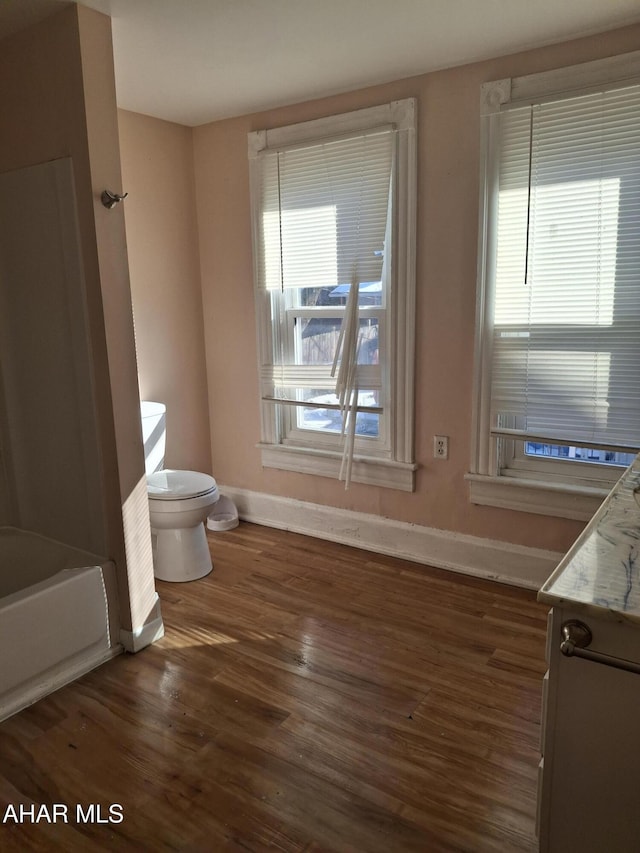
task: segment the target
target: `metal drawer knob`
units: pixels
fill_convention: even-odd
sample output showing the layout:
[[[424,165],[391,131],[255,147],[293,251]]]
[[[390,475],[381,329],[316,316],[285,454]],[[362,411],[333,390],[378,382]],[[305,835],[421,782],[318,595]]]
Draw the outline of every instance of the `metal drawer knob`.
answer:
[[[570,620],[562,624],[561,631],[563,639],[560,648],[562,653],[567,656],[571,656],[575,654],[576,649],[585,649],[591,644],[593,637],[589,627],[582,622],[575,620]]]

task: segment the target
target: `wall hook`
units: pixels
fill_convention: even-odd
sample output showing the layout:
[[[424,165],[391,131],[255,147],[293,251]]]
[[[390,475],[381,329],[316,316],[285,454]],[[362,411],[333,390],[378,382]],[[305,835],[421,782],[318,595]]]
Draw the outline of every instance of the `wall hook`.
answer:
[[[128,193],[121,195],[117,193],[114,193],[108,190],[104,190],[101,195],[101,200],[104,206],[109,209],[113,208],[116,204],[120,202],[127,197]]]

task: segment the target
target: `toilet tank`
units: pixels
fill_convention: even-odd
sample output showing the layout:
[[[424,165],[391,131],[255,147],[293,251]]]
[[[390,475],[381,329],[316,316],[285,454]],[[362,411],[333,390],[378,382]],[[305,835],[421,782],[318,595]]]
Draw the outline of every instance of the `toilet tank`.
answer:
[[[147,475],[163,469],[164,463],[166,440],[166,407],[163,403],[148,401],[141,401],[140,405],[145,459],[145,471]]]

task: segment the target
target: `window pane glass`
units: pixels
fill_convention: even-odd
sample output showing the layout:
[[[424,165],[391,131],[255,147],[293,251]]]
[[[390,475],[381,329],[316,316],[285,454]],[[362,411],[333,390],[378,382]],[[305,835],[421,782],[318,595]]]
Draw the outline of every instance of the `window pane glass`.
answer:
[[[298,424],[299,428],[338,434],[342,428],[342,414],[338,409],[322,408],[297,408]],[[356,435],[362,437],[366,436],[378,438],[380,432],[380,415],[368,412],[358,412],[356,420]],[[305,389],[300,392],[303,400],[320,404],[324,403],[334,405],[338,405],[338,399],[333,392],[327,389]],[[358,403],[362,406],[378,406],[378,392],[369,390],[359,392]]]
[[[626,467],[636,458],[634,454],[601,449],[585,448],[563,445],[556,445],[532,442],[526,441],[525,446],[525,452],[526,456],[555,458],[562,459],[622,466]]]
[[[296,363],[303,365],[332,365],[342,322],[342,317],[324,317],[297,318],[296,325],[297,332],[296,345]],[[374,318],[360,319],[360,344],[358,356],[358,364],[365,365],[377,365],[379,361],[379,321]]]
[[[301,288],[297,289],[298,298],[295,304],[300,307],[319,306],[345,306],[351,285],[346,283],[333,287],[315,287]],[[383,304],[382,295],[382,285],[380,281],[361,283],[359,287],[359,306],[378,306]]]
[[[375,282],[362,282],[359,286],[359,298],[358,303],[360,306],[377,305],[382,305],[382,284],[379,280]],[[338,285],[330,291],[329,296],[332,304],[346,304],[351,285],[348,283]]]

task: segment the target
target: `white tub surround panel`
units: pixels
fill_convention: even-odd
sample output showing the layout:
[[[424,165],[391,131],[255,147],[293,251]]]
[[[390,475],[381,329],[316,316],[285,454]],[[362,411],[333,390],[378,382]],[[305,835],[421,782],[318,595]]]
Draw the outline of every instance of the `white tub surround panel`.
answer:
[[[0,528],[0,721],[93,669],[123,651],[116,639],[119,622],[115,592],[115,568],[112,561],[35,534],[11,528]]]

